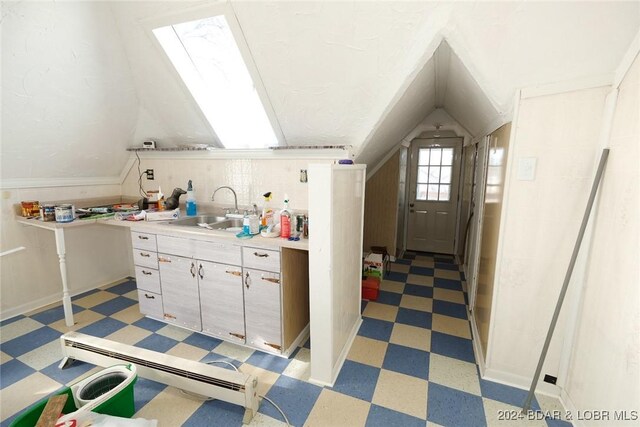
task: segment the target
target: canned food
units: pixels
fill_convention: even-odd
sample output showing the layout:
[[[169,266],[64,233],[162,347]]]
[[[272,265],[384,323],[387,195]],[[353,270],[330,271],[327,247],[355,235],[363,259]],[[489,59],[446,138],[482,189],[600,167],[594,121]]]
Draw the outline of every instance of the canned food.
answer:
[[[40,209],[38,201],[22,201],[21,204],[22,216],[24,217],[28,217],[37,216],[39,213],[39,209]]]
[[[62,204],[64,205],[55,206],[55,218],[56,222],[63,223],[70,222],[74,220],[74,206],[70,204]]]
[[[296,218],[296,232],[302,234],[303,231],[304,215],[297,215]]]
[[[48,222],[55,221],[55,205],[50,204],[46,204],[42,206],[41,207],[40,211],[41,213],[41,217],[43,221]]]

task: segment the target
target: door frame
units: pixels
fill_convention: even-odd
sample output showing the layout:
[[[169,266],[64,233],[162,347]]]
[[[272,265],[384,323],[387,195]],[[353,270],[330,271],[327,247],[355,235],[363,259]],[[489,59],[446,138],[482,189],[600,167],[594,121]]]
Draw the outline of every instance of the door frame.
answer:
[[[405,196],[404,219],[404,227],[402,241],[402,252],[398,254],[402,257],[407,248],[407,241],[409,213],[408,205],[410,197],[411,178],[412,146],[415,139],[423,139],[436,141],[440,139],[460,139],[460,165],[458,173],[458,183],[456,207],[456,223],[455,227],[453,256],[456,258],[460,237],[459,217],[461,213],[461,204],[462,202],[461,193],[463,181],[463,162],[465,146],[464,145],[464,136],[446,136],[442,137],[430,137],[424,138],[416,137],[412,139],[407,149],[407,157],[405,175]]]

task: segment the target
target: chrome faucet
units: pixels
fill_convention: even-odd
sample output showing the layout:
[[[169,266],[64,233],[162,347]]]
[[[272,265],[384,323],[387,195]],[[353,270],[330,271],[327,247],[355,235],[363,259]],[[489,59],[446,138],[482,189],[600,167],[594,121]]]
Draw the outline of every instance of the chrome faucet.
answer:
[[[239,211],[238,210],[237,197],[236,193],[231,187],[227,186],[219,186],[213,193],[210,201],[214,201],[214,198],[217,191],[224,188],[228,189],[233,193],[234,199],[234,203],[235,207],[233,213],[238,215]]]

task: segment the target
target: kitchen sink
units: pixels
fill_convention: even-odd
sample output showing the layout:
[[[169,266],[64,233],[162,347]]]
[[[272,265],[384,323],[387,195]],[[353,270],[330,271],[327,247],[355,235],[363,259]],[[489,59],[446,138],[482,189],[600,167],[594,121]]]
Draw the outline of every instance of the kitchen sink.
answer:
[[[173,225],[191,227],[199,227],[199,224],[207,224],[210,229],[225,231],[234,231],[236,232],[241,231],[243,224],[243,219],[233,218],[229,218],[212,214],[204,214],[196,216],[180,218],[169,223]]]
[[[209,224],[218,223],[222,221],[226,221],[228,219],[224,216],[220,216],[213,214],[202,214],[199,215],[181,218],[170,222],[171,225],[186,226],[193,226],[197,227],[199,223],[204,223]]]

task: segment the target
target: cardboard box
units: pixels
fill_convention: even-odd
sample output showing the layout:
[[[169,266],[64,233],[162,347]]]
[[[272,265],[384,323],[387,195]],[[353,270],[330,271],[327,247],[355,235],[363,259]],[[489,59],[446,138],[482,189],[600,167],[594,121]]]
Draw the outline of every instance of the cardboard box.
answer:
[[[380,278],[384,277],[384,269],[383,254],[369,253],[365,255],[363,263],[363,276],[371,276]]]

